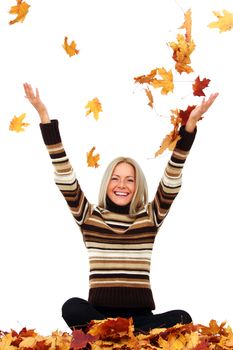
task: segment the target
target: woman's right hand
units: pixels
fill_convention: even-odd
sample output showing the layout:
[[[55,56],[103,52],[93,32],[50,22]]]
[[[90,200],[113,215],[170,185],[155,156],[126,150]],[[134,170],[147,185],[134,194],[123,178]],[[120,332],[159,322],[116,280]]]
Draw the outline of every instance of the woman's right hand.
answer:
[[[25,96],[37,111],[40,117],[41,121],[41,123],[45,124],[50,122],[50,119],[47,110],[46,106],[43,103],[40,98],[38,89],[36,87],[36,92],[35,94],[30,84],[26,83],[24,83],[23,86],[24,86]]]

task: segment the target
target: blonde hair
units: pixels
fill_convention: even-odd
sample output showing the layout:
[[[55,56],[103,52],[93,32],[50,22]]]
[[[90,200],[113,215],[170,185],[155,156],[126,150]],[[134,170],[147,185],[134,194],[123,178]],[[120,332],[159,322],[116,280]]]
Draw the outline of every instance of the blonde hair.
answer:
[[[133,166],[135,170],[136,180],[136,189],[130,205],[129,212],[130,215],[133,215],[143,209],[148,202],[148,189],[146,180],[143,172],[141,168],[137,162],[133,159],[128,157],[119,157],[110,162],[110,163],[106,169],[101,182],[99,193],[99,201],[98,205],[101,207],[106,209],[106,204],[107,188],[113,172],[115,167],[120,163],[125,163],[129,164]]]

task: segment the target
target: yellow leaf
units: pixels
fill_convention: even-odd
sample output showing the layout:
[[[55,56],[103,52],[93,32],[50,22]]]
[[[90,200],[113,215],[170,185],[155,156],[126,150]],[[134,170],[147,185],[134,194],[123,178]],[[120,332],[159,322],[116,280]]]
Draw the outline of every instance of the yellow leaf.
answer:
[[[183,34],[178,34],[177,37],[177,42],[170,42],[169,45],[173,50],[173,54],[172,58],[176,61],[175,69],[180,73],[185,72],[190,74],[193,70],[189,65],[191,62],[190,56],[193,51],[195,48],[195,44],[192,38],[190,42],[189,43],[186,39]]]
[[[98,162],[100,159],[100,155],[98,154],[94,155],[95,147],[91,147],[93,148],[87,153],[87,159],[88,167],[93,167],[97,168],[99,166]]]
[[[178,29],[180,29],[184,28],[186,31],[185,37],[187,42],[191,42],[191,32],[192,22],[191,13],[191,9],[189,9],[189,10],[185,12],[184,17],[185,15],[185,19],[183,25]]]
[[[30,5],[28,5],[25,1],[21,0],[17,0],[17,5],[11,7],[11,8],[9,12],[11,14],[17,15],[15,19],[10,21],[9,24],[11,25],[17,22],[22,22],[24,21],[29,9]]]
[[[98,98],[94,98],[93,100],[89,101],[88,102],[85,107],[85,108],[89,109],[86,112],[86,116],[90,114],[91,113],[93,113],[94,118],[97,120],[99,119],[99,112],[102,112],[102,107],[100,102]]]
[[[173,75],[171,70],[167,71],[166,70],[166,69],[162,67],[163,68],[157,68],[157,74],[159,74],[161,78],[160,79],[155,77],[155,78],[152,79],[151,84],[154,88],[162,88],[161,90],[161,94],[168,94],[168,93],[173,91],[174,87],[173,80]]]
[[[14,346],[11,345],[12,341],[16,338],[14,337],[13,337],[11,333],[6,334],[1,340],[0,338],[0,350],[16,350],[17,348],[18,347]]]
[[[10,123],[9,130],[17,132],[22,132],[26,130],[23,128],[27,126],[31,124],[27,123],[24,123],[23,121],[26,115],[26,113],[21,114],[19,117],[14,116],[14,117],[11,121]]]
[[[76,45],[75,41],[72,41],[69,45],[68,42],[68,37],[66,37],[65,36],[64,41],[63,47],[66,52],[70,57],[78,54],[80,50],[78,50],[76,49]]]
[[[211,22],[208,26],[210,28],[218,28],[220,33],[223,32],[230,30],[229,31],[233,28],[233,13],[230,12],[224,9],[222,11],[223,15],[219,13],[221,12],[213,11],[214,14],[218,19],[219,20],[215,22]]]
[[[144,75],[137,77],[134,78],[135,82],[142,84],[146,83],[151,85],[155,88],[162,88],[161,93],[162,94],[168,94],[168,93],[173,91],[174,87],[173,80],[173,75],[171,70],[167,71],[164,67],[160,67],[162,68],[157,68],[152,70],[148,75]]]

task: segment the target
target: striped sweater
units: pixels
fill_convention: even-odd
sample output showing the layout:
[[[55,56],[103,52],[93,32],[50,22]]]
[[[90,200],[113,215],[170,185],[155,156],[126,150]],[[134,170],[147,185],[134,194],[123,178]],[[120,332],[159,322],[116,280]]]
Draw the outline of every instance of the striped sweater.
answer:
[[[182,127],[180,131],[181,138],[171,156],[152,202],[148,203],[146,207],[133,217],[126,214],[115,213],[89,203],[80,186],[62,144],[57,120],[53,120],[49,124],[40,124],[43,138],[55,169],[55,182],[64,197],[77,224],[80,228],[89,256],[90,273],[89,278],[90,284],[88,301],[93,305],[97,307],[126,308],[146,308],[152,310],[155,306],[150,284],[150,269],[152,249],[156,235],[173,202],[181,187],[182,169],[187,156],[195,137],[195,133],[189,133]]]

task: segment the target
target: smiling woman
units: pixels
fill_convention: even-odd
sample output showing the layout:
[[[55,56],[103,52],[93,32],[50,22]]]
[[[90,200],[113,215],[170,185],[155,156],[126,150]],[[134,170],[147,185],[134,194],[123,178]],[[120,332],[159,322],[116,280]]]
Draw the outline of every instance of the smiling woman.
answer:
[[[132,317],[136,328],[146,331],[158,327],[170,327],[178,323],[190,323],[193,318],[184,310],[174,310],[159,314],[152,314],[155,305],[150,283],[150,271],[151,257],[155,238],[169,210],[181,187],[182,170],[186,159],[195,137],[197,123],[215,100],[218,94],[212,94],[207,100],[203,99],[202,103],[193,109],[185,126],[180,129],[180,139],[177,144],[166,167],[153,201],[147,202],[147,188],[145,178],[140,168],[135,161],[125,158],[119,158],[111,162],[103,178],[100,192],[102,197],[98,206],[92,205],[86,197],[80,186],[62,143],[57,120],[51,120],[44,104],[40,98],[38,88],[35,94],[30,84],[24,83],[26,97],[36,109],[41,121],[40,125],[44,141],[55,169],[55,182],[65,199],[75,220],[81,231],[88,252],[90,269],[89,278],[89,292],[88,301],[76,297],[68,299],[62,307],[62,315],[68,326],[72,328],[85,328],[91,320],[103,319],[107,317]]]
[[[108,185],[107,190],[107,194],[110,199],[116,204],[120,206],[123,206],[129,204],[134,196],[136,187],[135,186],[135,171],[133,166],[127,163],[123,162],[121,162],[115,167]]]
[[[145,177],[141,168],[137,162],[133,159],[128,157],[118,157],[111,162],[104,173],[100,187],[99,196],[99,206],[106,208],[107,202],[110,200],[116,204],[120,206],[128,205],[129,214],[134,214],[144,208],[148,201],[148,194],[147,183]]]

